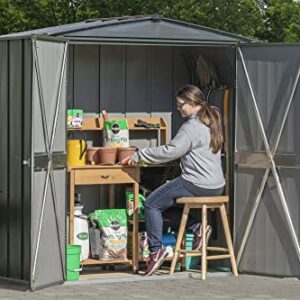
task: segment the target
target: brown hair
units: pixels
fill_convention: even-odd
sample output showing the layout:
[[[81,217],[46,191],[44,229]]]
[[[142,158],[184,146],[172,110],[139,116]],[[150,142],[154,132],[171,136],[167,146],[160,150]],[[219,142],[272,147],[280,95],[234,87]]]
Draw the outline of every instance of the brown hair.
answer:
[[[180,100],[193,106],[199,106],[201,107],[197,114],[198,119],[210,129],[211,139],[210,143],[210,147],[213,153],[217,153],[221,149],[223,142],[223,134],[221,118],[220,113],[218,108],[213,106],[208,105],[205,99],[205,96],[201,90],[197,86],[191,85],[185,85],[176,92],[176,97]]]

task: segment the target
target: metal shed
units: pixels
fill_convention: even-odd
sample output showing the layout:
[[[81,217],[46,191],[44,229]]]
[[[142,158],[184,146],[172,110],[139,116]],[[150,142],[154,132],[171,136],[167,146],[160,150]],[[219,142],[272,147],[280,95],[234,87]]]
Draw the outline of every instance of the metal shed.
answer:
[[[90,112],[106,109],[117,116],[165,116],[174,133],[180,124],[173,98],[178,87],[191,82],[191,73],[185,60],[185,54],[203,54],[215,64],[221,83],[231,88],[231,179],[231,199],[234,210],[233,230],[240,271],[283,276],[300,276],[300,250],[299,246],[300,224],[300,186],[300,145],[297,130],[300,124],[296,114],[300,110],[299,93],[300,56],[299,45],[274,45],[253,43],[250,39],[224,32],[154,15],[148,16],[100,19],[2,36],[0,40],[0,121],[1,125],[0,150],[0,235],[1,242],[0,276],[4,279],[14,280],[25,283],[33,289],[64,281],[65,271],[66,199],[65,144],[66,140],[65,117],[66,107],[81,107]],[[95,188],[83,191],[87,197],[93,197],[94,201],[89,201],[91,207],[98,206],[100,190]],[[151,138],[144,142],[145,147],[153,144]]]

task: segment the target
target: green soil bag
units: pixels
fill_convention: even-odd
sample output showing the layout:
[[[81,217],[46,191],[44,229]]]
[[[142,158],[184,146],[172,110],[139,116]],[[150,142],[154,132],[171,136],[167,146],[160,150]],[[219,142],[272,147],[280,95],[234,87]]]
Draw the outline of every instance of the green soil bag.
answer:
[[[123,120],[108,120],[104,121],[104,146],[107,147],[129,147],[129,136],[128,123],[126,119],[121,119]]]
[[[93,220],[96,220],[101,230],[101,238],[99,255],[99,259],[103,260],[122,259],[127,260],[127,237],[128,235],[126,209],[109,209],[107,210],[97,210],[93,213],[88,216]]]

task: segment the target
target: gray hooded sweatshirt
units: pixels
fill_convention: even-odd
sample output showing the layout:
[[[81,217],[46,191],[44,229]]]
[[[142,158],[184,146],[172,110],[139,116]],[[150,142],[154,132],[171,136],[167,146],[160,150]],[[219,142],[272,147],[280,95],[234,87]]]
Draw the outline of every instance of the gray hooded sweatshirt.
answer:
[[[133,160],[137,162],[142,161],[151,164],[156,164],[168,162],[180,158],[182,172],[181,177],[185,180],[201,188],[210,189],[217,189],[223,187],[225,183],[221,162],[221,151],[215,154],[211,150],[209,146],[211,138],[210,130],[207,126],[200,122],[196,116],[192,115],[184,122],[173,139],[166,145],[151,148],[147,148],[140,150],[133,155]]]

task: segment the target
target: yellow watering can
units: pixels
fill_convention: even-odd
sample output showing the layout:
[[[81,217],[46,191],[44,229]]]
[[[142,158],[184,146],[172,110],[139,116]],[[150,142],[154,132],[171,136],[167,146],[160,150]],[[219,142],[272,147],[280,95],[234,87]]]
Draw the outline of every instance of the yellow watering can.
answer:
[[[68,140],[67,141],[67,162],[69,167],[76,166],[85,166],[86,164],[86,150],[87,148],[85,140],[81,139],[70,139]]]

